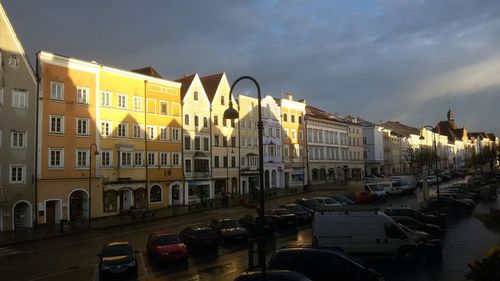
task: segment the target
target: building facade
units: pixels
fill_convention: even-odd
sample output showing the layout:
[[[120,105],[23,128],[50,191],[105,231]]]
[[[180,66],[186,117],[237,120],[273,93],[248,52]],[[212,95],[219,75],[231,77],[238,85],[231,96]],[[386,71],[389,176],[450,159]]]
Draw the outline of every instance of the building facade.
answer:
[[[25,54],[22,46],[1,4],[0,5],[0,156],[0,231],[8,231],[32,227],[35,218],[34,191],[35,149],[36,125],[36,78]]]
[[[383,132],[383,127],[377,125],[365,120],[360,123],[363,125],[363,143],[364,149],[365,169],[366,175],[376,175],[382,173],[382,166],[384,162]]]
[[[62,220],[77,221],[95,217],[115,215],[134,209],[152,209],[168,207],[170,190],[182,184],[182,161],[180,83],[138,73],[118,69],[42,51],[37,54],[40,82],[39,147],[38,185],[37,200],[39,223],[58,223]]]
[[[278,99],[277,104],[281,107],[282,133],[283,161],[285,165],[284,176],[284,184],[286,188],[298,188],[307,186],[308,182],[307,167],[306,145],[305,134],[306,130],[304,118],[306,113],[306,104],[305,100],[294,101],[292,93],[287,93],[286,98]]]
[[[268,95],[262,99],[261,103],[262,109],[263,133],[264,169],[265,175],[267,175],[270,188],[277,188],[281,189],[285,187],[284,182],[284,165],[282,155],[282,130],[280,112],[281,112],[280,107],[276,102],[274,98]]]
[[[355,180],[360,180],[364,178],[365,173],[364,169],[363,146],[363,128],[356,117],[348,116],[344,119],[348,125],[348,135],[347,135],[349,143],[348,147],[349,153],[349,161],[348,165],[347,178]]]
[[[181,92],[182,98],[183,118],[183,152],[184,174],[185,179],[184,186],[178,191],[173,190],[172,199],[172,204],[187,204],[213,198],[214,193],[213,184],[211,180],[211,134],[210,107],[210,102],[206,94],[198,74],[193,74],[176,81],[182,83]]]
[[[238,99],[239,115],[239,137],[240,171],[240,187],[239,194],[250,194],[251,196],[256,198],[260,187],[259,182],[259,162],[258,121],[258,100],[255,98],[242,95],[239,95]],[[264,188],[272,188],[270,172],[265,170],[264,173]]]

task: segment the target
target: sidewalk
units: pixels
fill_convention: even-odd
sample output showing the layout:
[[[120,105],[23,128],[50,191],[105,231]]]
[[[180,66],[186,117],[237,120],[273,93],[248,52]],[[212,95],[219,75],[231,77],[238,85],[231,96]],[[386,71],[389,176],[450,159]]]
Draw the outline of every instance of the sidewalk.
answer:
[[[227,206],[222,206],[220,200],[217,200],[213,207],[205,207],[189,210],[188,206],[173,206],[163,209],[156,209],[154,215],[148,214],[146,217],[140,216],[133,217],[129,215],[119,215],[92,219],[90,229],[88,221],[76,222],[53,225],[39,225],[35,228],[8,232],[0,232],[0,247],[3,247],[33,241],[46,239],[79,233],[115,227],[135,224],[162,219],[196,213],[224,207],[230,208],[239,206],[241,202],[236,198],[232,198]],[[311,192],[323,190],[346,190],[351,189],[351,184],[332,184],[327,186],[323,185],[309,186],[306,191],[300,189],[293,192],[289,190],[278,190],[274,196],[266,198],[266,202],[276,199]]]

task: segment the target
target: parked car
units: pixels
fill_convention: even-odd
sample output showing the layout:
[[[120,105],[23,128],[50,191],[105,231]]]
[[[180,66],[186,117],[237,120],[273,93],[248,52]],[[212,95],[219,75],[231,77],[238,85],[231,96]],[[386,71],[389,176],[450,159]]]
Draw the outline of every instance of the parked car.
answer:
[[[342,204],[335,200],[329,197],[325,197],[327,196],[323,197],[314,197],[313,199],[317,200],[320,204],[321,205],[325,207],[339,206],[343,205]]]
[[[344,205],[353,205],[356,203],[348,197],[344,195],[330,195],[329,197]]]
[[[355,193],[355,200],[356,204],[370,204],[374,202],[374,196],[371,192],[367,191],[363,191]]]
[[[440,213],[447,213],[458,214],[463,213],[468,214],[472,212],[474,208],[474,205],[463,201],[454,199],[447,197],[437,197],[432,197],[423,208],[431,212]]]
[[[288,228],[295,227],[296,225],[296,219],[294,214],[290,212],[286,209],[275,209],[267,212],[267,214],[271,216],[273,219],[275,223],[278,228]]]
[[[387,207],[384,212],[388,215],[392,217],[393,216],[405,216],[413,218],[424,223],[432,224],[437,225],[443,228],[446,224],[444,218],[440,218],[434,215],[422,213],[410,207]]]
[[[378,182],[377,185],[385,190],[387,195],[398,195],[403,193],[403,191],[398,181],[385,181],[383,182]]]
[[[259,233],[259,224],[260,220],[259,216],[250,215],[246,215],[240,219],[239,222],[247,231],[251,237],[256,237]],[[276,229],[277,228],[275,223],[271,216],[265,214],[264,219],[264,228],[265,234],[269,235],[274,233]]]
[[[154,260],[158,261],[167,262],[177,260],[182,260],[187,261],[188,255],[187,248],[185,244],[181,242],[177,234],[173,232],[165,231],[156,231],[151,234],[148,239],[146,246],[149,256]]]
[[[271,269],[284,269],[297,271],[314,281],[332,280],[359,281],[376,281],[383,280],[382,276],[372,269],[342,252],[324,248],[302,247],[287,247],[276,250],[271,258],[269,264]]]
[[[211,223],[211,227],[215,230],[222,242],[242,242],[248,240],[248,231],[243,227],[241,225],[237,220],[231,219],[213,219]]]
[[[288,270],[266,270],[266,280],[269,281],[311,281],[310,279],[303,275],[297,272]],[[262,281],[262,273],[259,271],[247,271],[249,272],[244,272],[239,275],[234,281]]]
[[[132,277],[137,277],[138,270],[137,269],[137,259],[135,255],[138,252],[133,250],[129,242],[111,242],[105,244],[98,255],[99,259],[99,274],[101,279],[109,277],[117,277],[125,275],[128,275]]]
[[[379,185],[379,183],[367,183],[369,184],[365,184],[364,187],[365,192],[371,193],[372,201],[385,201],[387,197],[387,192],[383,186]]]
[[[203,224],[196,224],[187,227],[181,231],[180,235],[180,239],[184,242],[190,252],[198,250],[204,250],[217,251],[219,239],[216,233],[209,225]]]
[[[295,203],[304,207],[304,209],[310,213],[311,215],[316,211],[322,208],[321,207],[320,203],[316,200],[314,199],[310,199],[300,198],[295,200]]]
[[[311,218],[311,215],[305,210],[303,206],[296,204],[287,204],[285,205],[280,205],[279,208],[286,209],[290,212],[294,214],[297,223],[309,223]]]
[[[457,193],[451,192],[440,192],[440,197],[447,197],[458,200],[461,200],[465,202],[470,204],[474,205],[477,203],[471,198]]]
[[[442,238],[444,234],[444,232],[442,228],[437,225],[431,224],[427,224],[419,221],[413,218],[405,216],[391,216],[391,217],[394,221],[407,227],[413,230],[416,230],[425,232],[429,234],[435,238]]]

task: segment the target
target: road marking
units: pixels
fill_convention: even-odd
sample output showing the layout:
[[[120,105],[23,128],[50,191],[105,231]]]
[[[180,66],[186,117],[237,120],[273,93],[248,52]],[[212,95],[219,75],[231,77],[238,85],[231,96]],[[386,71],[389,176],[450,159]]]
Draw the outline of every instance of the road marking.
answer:
[[[6,247],[2,247],[1,249],[0,247],[0,257],[5,257],[14,256],[23,252],[10,248]]]
[[[148,277],[149,275],[145,261],[143,257],[142,253],[139,253],[139,257],[142,264],[143,272],[144,270],[145,277]]]

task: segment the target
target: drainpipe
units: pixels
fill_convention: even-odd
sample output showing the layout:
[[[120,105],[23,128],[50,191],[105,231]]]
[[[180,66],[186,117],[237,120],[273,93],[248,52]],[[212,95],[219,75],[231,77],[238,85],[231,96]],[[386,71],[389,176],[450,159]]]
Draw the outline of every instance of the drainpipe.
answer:
[[[39,95],[40,87],[39,66],[39,57],[40,51],[36,55],[36,66],[35,75],[37,84],[36,85],[36,106],[35,129],[35,139],[34,172],[34,214],[35,221],[34,222],[34,227],[37,227],[38,223],[38,203],[37,199],[38,195],[38,153],[39,137],[38,139],[39,128],[38,124],[39,120]]]
[[[145,132],[144,136],[145,152],[145,167],[146,175],[145,173],[146,179],[146,210],[149,210],[149,183],[148,158],[148,133],[149,133],[147,129],[147,97],[146,93],[147,85],[147,80],[144,80],[144,122]]]

